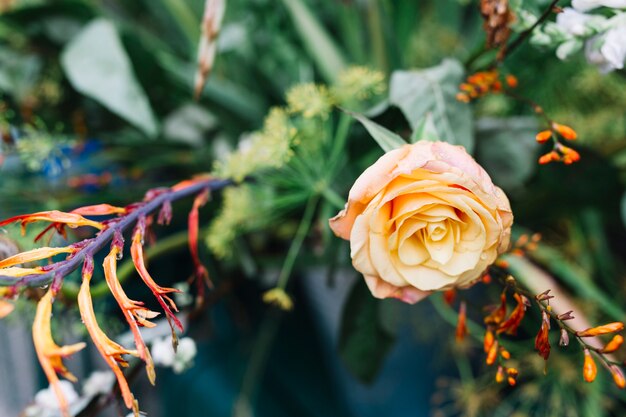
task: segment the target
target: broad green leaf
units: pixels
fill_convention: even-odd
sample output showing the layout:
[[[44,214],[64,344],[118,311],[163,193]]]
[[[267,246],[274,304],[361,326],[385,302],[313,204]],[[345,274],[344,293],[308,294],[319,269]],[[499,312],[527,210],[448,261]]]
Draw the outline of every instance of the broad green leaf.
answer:
[[[445,59],[440,65],[422,70],[406,71],[395,71],[392,75],[390,85],[390,103],[400,108],[413,130],[417,129],[423,119],[427,114],[431,112],[434,125],[439,133],[442,140],[454,144],[463,146],[471,153],[474,146],[474,142],[471,107],[466,104],[459,102],[456,98],[459,84],[463,81],[464,73],[463,67],[457,60]]]
[[[407,144],[401,137],[382,126],[362,115],[357,113],[349,112],[352,116],[362,124],[382,149],[386,152],[399,148]]]
[[[339,344],[339,353],[350,371],[360,380],[366,383],[372,383],[380,369],[389,350],[393,346],[394,338],[380,323],[379,312],[381,301],[374,298],[369,291],[364,281],[359,279],[352,289],[343,311]]]
[[[410,141],[411,143],[415,143],[420,140],[433,141],[441,141],[440,136],[434,124],[433,118],[431,113],[427,113],[414,130],[411,136]]]
[[[302,41],[327,82],[331,82],[335,80],[337,76],[346,66],[344,58],[331,37],[328,33],[318,21],[316,17],[301,0],[283,0],[284,3],[293,21]]]
[[[536,158],[538,147],[535,137],[538,127],[536,119],[532,117],[513,117],[504,119],[488,118],[478,119],[476,126],[477,143],[476,156],[478,160],[492,178],[495,183],[506,190],[511,190],[521,186],[530,177],[537,167]]]
[[[81,93],[95,100],[151,137],[156,136],[158,131],[157,123],[145,93],[136,79],[131,64],[113,24],[104,19],[97,19],[88,24],[63,50],[61,58],[62,67],[68,79],[74,88]]]

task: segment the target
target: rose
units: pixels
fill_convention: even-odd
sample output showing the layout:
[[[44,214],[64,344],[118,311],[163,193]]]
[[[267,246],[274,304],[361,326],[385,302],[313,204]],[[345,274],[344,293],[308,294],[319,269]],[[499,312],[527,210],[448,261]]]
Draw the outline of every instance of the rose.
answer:
[[[500,188],[494,186],[489,176],[462,147],[442,142],[429,142],[423,141],[393,150],[382,156],[357,179],[350,191],[347,207],[329,222],[336,235],[350,241],[352,262],[355,268],[362,273],[371,292],[377,298],[395,297],[409,303],[415,303],[433,291],[469,286],[479,278],[487,268],[509,245],[511,224],[513,219],[508,199]]]

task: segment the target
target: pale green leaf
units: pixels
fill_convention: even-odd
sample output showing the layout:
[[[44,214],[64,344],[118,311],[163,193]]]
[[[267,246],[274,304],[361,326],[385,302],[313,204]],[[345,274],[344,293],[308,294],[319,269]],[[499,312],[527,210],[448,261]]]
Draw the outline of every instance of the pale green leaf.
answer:
[[[421,140],[432,141],[440,141],[441,139],[433,120],[432,113],[427,113],[414,130],[411,136],[410,140],[411,144]]]
[[[129,59],[124,49],[114,25],[105,19],[97,19],[88,24],[63,50],[61,58],[62,66],[68,79],[74,88],[81,93],[95,100],[151,137],[156,136],[158,131],[157,123],[146,95],[136,78]]]
[[[464,73],[463,67],[458,61],[451,59],[446,59],[440,65],[426,69],[410,71],[396,71],[392,74],[390,86],[390,103],[400,108],[413,130],[417,129],[425,116],[431,112],[434,125],[439,133],[441,140],[454,144],[464,146],[471,154],[474,144],[471,107],[466,104],[459,102],[456,98],[459,84],[463,81]]]
[[[386,152],[399,148],[407,144],[400,136],[360,114],[349,112],[352,116],[362,124],[381,148]]]

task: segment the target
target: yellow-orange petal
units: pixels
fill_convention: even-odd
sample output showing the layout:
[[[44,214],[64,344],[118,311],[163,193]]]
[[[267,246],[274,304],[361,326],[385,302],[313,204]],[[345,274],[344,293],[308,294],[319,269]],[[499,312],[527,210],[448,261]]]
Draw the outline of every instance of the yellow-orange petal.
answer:
[[[96,222],[85,218],[79,214],[62,212],[55,210],[50,211],[46,211],[23,215],[16,216],[0,221],[0,227],[19,221],[24,225],[32,222],[41,221],[49,221],[49,222],[65,224],[71,228],[75,228],[81,226],[90,226],[101,230],[105,227],[102,223]]]
[[[14,310],[15,306],[12,302],[5,300],[1,300],[0,298],[0,319],[2,319],[6,317]]]
[[[0,276],[7,277],[14,277],[16,278],[34,274],[42,274],[46,272],[40,267],[31,268],[11,267],[0,269]]]
[[[590,354],[589,350],[585,349],[584,354],[583,377],[586,382],[592,382],[595,380],[597,373],[597,368],[595,362]]]
[[[53,341],[50,322],[52,314],[52,291],[48,291],[38,303],[35,317],[32,329],[32,334],[35,350],[40,363],[43,370],[58,400],[63,415],[69,415],[67,401],[59,385],[59,380],[57,373],[69,380],[75,382],[76,378],[71,374],[63,364],[62,359],[79,351],[85,347],[85,343],[79,343],[72,345],[60,347]]]
[[[621,322],[613,322],[604,325],[586,329],[581,331],[577,331],[576,335],[580,337],[591,337],[620,331],[624,329],[624,324]]]
[[[44,247],[20,253],[0,261],[0,268],[3,268],[39,260],[46,259],[59,254],[66,253],[73,253],[77,250],[69,246],[67,247],[58,247],[60,248]]]
[[[536,141],[539,143],[544,143],[548,141],[552,136],[552,131],[550,130],[545,130],[538,133],[537,133],[536,137]]]
[[[575,130],[570,127],[569,126],[556,123],[553,123],[553,127],[561,136],[567,140],[574,140],[577,138],[577,134]]]
[[[604,353],[611,353],[616,351],[623,344],[624,340],[623,336],[622,336],[618,334],[614,336],[610,342],[606,345],[602,351]]]

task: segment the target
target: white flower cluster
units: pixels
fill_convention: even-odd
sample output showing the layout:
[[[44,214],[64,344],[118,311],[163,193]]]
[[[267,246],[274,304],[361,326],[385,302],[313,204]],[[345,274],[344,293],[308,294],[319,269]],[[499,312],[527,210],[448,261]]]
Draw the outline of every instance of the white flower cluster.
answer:
[[[155,365],[165,367],[171,367],[174,372],[178,374],[181,373],[192,366],[193,360],[197,353],[197,348],[194,340],[188,337],[181,338],[178,343],[178,346],[175,352],[172,344],[171,335],[162,339],[158,339],[153,342],[151,349],[152,355]]]
[[[531,42],[537,45],[556,47],[556,54],[558,58],[563,60],[576,53],[583,50],[589,63],[597,66],[601,72],[606,73],[619,69],[623,69],[626,59],[626,10],[626,0],[572,0],[572,8],[564,8],[562,13],[557,14],[556,23],[548,22],[541,29],[534,32]],[[607,7],[613,9],[607,12],[611,15],[586,13],[600,7]]]

